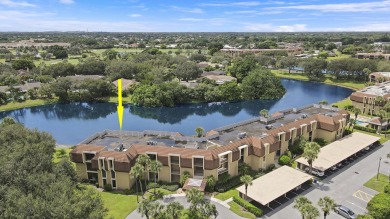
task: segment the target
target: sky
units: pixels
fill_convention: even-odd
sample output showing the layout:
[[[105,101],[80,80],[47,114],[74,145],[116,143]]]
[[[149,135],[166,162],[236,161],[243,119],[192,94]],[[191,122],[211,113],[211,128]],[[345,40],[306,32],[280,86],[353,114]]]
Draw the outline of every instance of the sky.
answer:
[[[299,0],[295,1],[285,0],[236,1],[226,0],[95,0],[0,0],[0,32],[7,31],[88,31],[93,32],[97,31],[120,32],[280,32],[357,31],[390,31],[390,0]]]

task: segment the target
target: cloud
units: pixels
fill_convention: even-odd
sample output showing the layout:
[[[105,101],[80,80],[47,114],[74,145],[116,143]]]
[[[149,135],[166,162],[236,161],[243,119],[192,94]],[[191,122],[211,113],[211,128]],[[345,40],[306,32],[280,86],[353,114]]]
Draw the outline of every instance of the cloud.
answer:
[[[74,4],[75,3],[74,0],[59,0],[60,3],[65,4]]]
[[[143,15],[139,14],[132,14],[128,16],[132,17],[141,17]]]
[[[181,18],[177,20],[181,21],[185,21],[194,22],[198,22],[205,21],[205,19],[193,18]]]
[[[303,32],[308,31],[305,24],[284,25],[280,26],[275,26],[271,24],[267,23],[268,24],[248,24],[244,26],[244,30],[246,31],[261,32]]]
[[[223,13],[226,14],[230,14],[228,15],[239,14],[256,15],[265,15],[280,14],[284,12],[280,10],[243,10],[241,11],[227,11]]]
[[[0,21],[2,20],[7,21],[10,23],[12,23],[13,22],[8,19],[13,18],[12,20],[16,21],[18,20],[25,19],[29,19],[35,17],[44,17],[56,15],[53,13],[46,13],[28,12],[12,10],[2,10],[4,11],[0,11]],[[8,22],[4,22],[2,23],[6,23]]]
[[[302,5],[286,6],[269,8],[272,9],[286,9],[309,10],[315,11],[330,12],[365,12],[386,11],[390,11],[390,0],[387,0],[383,1],[370,2],[352,3],[348,3],[326,4],[320,4]]]
[[[204,13],[202,9],[196,8],[187,8],[175,6],[170,7],[174,10],[188,13],[196,13],[201,14],[199,13]]]
[[[177,19],[180,21],[193,22],[203,22],[208,24],[211,25],[215,26],[224,25],[229,22],[229,21],[223,18],[211,18],[207,19],[201,18],[181,18]]]
[[[36,7],[36,5],[29,3],[25,1],[20,1],[4,0],[0,0],[0,4],[3,5],[10,7]]]
[[[256,1],[243,1],[245,2],[240,2],[224,3],[203,3],[199,5],[204,6],[220,7],[224,7],[239,6],[245,6],[247,7],[252,6],[256,6],[261,5],[261,3]]]

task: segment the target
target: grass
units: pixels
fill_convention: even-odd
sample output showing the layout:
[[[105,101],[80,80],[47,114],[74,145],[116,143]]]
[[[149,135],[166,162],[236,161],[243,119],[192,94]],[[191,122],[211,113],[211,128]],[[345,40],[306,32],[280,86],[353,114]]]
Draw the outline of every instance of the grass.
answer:
[[[338,80],[334,79],[332,75],[325,75],[325,79],[322,83],[340,86],[348,88],[355,90],[359,90],[365,87],[365,85],[363,82],[359,82],[344,80]],[[286,73],[281,70],[271,70],[277,77],[291,79],[306,81],[309,81],[309,79],[305,74],[301,73]]]
[[[232,189],[225,192],[221,193],[220,193],[214,196],[216,198],[222,201],[226,201],[226,200],[235,196],[238,197],[239,194],[237,190],[236,189]]]
[[[108,210],[106,218],[110,218],[121,219],[126,218],[130,213],[136,209],[138,205],[136,196],[134,195],[126,195],[117,193],[105,192],[100,192],[101,196],[105,206]]]
[[[232,201],[227,204],[230,206],[230,210],[236,214],[242,217],[247,218],[255,219],[256,217],[256,216],[249,212],[245,211],[243,211],[243,209],[240,205],[233,201]]]
[[[351,58],[351,55],[346,54],[342,54],[338,52],[337,55],[339,56],[333,57],[328,57],[327,60],[335,60],[340,59]]]
[[[21,102],[12,102],[8,103],[5,105],[1,105],[0,107],[0,111],[7,111],[12,110],[29,107],[38,106],[49,104],[52,104],[57,102],[57,99],[47,100],[38,99],[32,100],[28,99],[28,100]]]
[[[377,182],[377,177],[376,175],[369,180],[363,185],[365,186],[372,189],[377,191],[380,192],[384,192],[384,188],[389,182],[388,176],[385,175],[380,173],[379,175],[379,179]]]
[[[352,105],[352,101],[348,98],[350,97],[348,97],[344,99],[332,104],[332,105],[336,105],[338,108],[343,109],[344,109],[344,107],[351,105]]]
[[[55,152],[53,156],[53,162],[56,163],[60,162],[61,160],[61,159],[65,158],[69,158],[69,154],[72,149],[70,148],[57,148],[56,147]],[[66,153],[62,155],[61,152],[63,149],[65,152]]]

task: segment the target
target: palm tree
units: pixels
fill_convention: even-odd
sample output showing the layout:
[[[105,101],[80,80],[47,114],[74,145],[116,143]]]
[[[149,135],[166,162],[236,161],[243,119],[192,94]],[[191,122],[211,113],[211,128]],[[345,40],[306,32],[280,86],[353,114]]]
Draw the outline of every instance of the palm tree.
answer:
[[[294,205],[293,208],[298,209],[298,210],[301,214],[303,219],[305,218],[305,210],[306,210],[305,206],[309,204],[311,205],[311,201],[309,200],[305,197],[301,195],[300,195],[296,197],[294,201]]]
[[[154,195],[156,195],[156,188],[157,178],[157,174],[161,171],[162,167],[163,166],[161,162],[157,160],[155,160],[150,162],[150,169],[154,174]]]
[[[244,175],[240,177],[240,180],[243,184],[244,182],[245,188],[245,199],[243,200],[246,200],[247,196],[247,192],[248,186],[253,184],[252,182],[253,178],[249,175]]]
[[[141,217],[145,216],[148,219],[150,218],[150,214],[152,210],[152,200],[148,199],[146,199],[142,201],[139,204],[138,209],[137,207],[138,213],[141,213]]]
[[[318,155],[320,151],[320,145],[317,144],[319,143],[313,142],[307,142],[304,148],[304,151],[302,155],[307,161],[310,166],[310,172],[308,173],[312,173],[312,165],[314,161],[314,160],[318,158]]]
[[[358,115],[362,112],[361,111],[359,108],[355,107],[352,109],[353,114],[354,112],[355,117],[354,121],[355,121],[354,125],[356,123]],[[352,131],[353,133],[354,126],[352,127]]]
[[[186,194],[187,202],[189,202],[195,207],[196,207],[202,202],[204,198],[204,194],[197,189],[193,188],[192,188],[188,190],[187,189]]]
[[[263,109],[259,112],[260,116],[267,118],[269,115],[269,111],[267,109]]]
[[[141,186],[141,193],[143,193],[142,191],[142,187],[140,180],[140,176],[142,175],[143,171],[143,166],[141,164],[137,163],[131,168],[130,173],[130,175],[134,177],[136,181],[137,198],[137,202],[139,202],[138,195],[138,184],[140,184]]]
[[[206,203],[204,209],[205,207],[205,215],[209,217],[208,218],[211,216],[214,216],[214,218],[217,218],[218,214],[219,214],[217,210],[215,205],[214,204]]]
[[[148,170],[151,160],[149,156],[145,154],[142,154],[137,157],[136,162],[141,165],[142,165],[143,169],[143,174],[142,174],[144,179],[144,183],[146,187],[146,177],[147,179],[146,175],[148,171]]]
[[[311,204],[305,204],[303,208],[304,215],[303,213],[304,218],[309,219],[315,219],[319,217],[320,213],[318,209]]]
[[[335,205],[336,207],[334,200],[329,197],[330,196],[325,196],[324,198],[320,198],[320,201],[319,199],[318,204],[321,208],[324,213],[324,219],[326,219],[326,216],[329,215],[330,211],[335,209]]]
[[[375,105],[382,106],[384,106],[386,103],[386,99],[382,96],[377,96],[375,99]]]
[[[184,208],[179,202],[175,201],[170,203],[167,205],[166,211],[169,216],[172,216],[173,219],[179,219],[181,212]]]
[[[384,120],[388,119],[386,118],[387,116],[387,112],[384,110],[379,110],[379,116],[380,124],[381,124],[379,128],[379,135],[381,134],[382,130],[382,128]],[[386,137],[386,131],[385,133],[385,139]]]
[[[197,137],[199,137],[203,136],[204,132],[204,129],[201,127],[197,127],[195,130],[195,131],[197,135]]]
[[[156,202],[152,202],[150,207],[151,207],[150,215],[152,219],[167,218],[164,216],[166,216],[164,212],[163,213],[164,205],[160,204],[161,203],[154,201]]]

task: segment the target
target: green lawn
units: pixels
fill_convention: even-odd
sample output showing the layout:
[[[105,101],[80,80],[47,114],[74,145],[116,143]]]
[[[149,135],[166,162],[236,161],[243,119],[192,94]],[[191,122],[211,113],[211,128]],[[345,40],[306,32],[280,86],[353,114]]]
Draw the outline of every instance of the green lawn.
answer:
[[[338,52],[337,54],[339,55],[335,57],[328,57],[327,60],[333,60],[340,59],[351,58],[351,55],[346,54],[342,54]]]
[[[29,107],[44,105],[48,104],[52,104],[57,102],[57,99],[45,100],[40,99],[36,99],[34,100],[28,100],[21,102],[12,102],[8,103],[5,105],[1,105],[0,107],[0,111],[5,111],[12,110]]]
[[[345,106],[352,105],[352,101],[348,98],[350,97],[348,97],[335,103],[332,105],[337,105],[338,108],[343,109],[344,109]]]
[[[227,204],[230,206],[230,210],[236,214],[242,217],[247,218],[255,219],[256,217],[256,216],[249,212],[243,209],[240,205],[233,201],[232,201]]]
[[[105,192],[100,192],[101,196],[104,202],[105,207],[108,209],[107,218],[123,219],[124,218],[129,214],[136,209],[138,205],[136,196],[134,195],[127,195],[115,193]]]
[[[325,75],[326,79],[323,82],[323,83],[340,86],[350,88],[355,90],[359,90],[365,87],[365,85],[363,82],[359,82],[343,80],[339,80],[333,79],[334,78],[330,75]],[[271,70],[277,77],[291,79],[306,81],[308,81],[309,80],[307,76],[305,74],[301,73],[287,73],[281,70]]]
[[[389,180],[388,176],[385,175],[380,173],[379,175],[379,179],[377,182],[377,177],[376,175],[364,184],[364,186],[370,188],[379,192],[384,192],[384,189],[385,185],[389,184]]]
[[[228,199],[233,197],[234,196],[238,197],[239,194],[237,190],[236,189],[232,189],[225,192],[221,193],[220,193],[214,196],[216,198],[222,201],[224,201]]]

